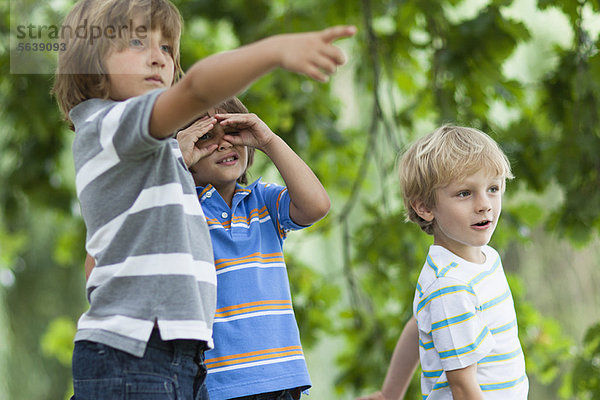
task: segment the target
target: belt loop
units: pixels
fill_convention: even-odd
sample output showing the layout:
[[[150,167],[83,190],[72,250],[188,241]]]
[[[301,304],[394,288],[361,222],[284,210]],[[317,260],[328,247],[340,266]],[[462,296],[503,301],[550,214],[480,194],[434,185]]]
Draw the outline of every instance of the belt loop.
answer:
[[[173,361],[173,365],[178,366],[181,364],[182,351],[181,347],[177,341],[173,341],[170,343],[172,347]]]
[[[203,362],[205,360],[205,356],[204,354],[206,350],[207,346],[207,343],[204,341],[199,341],[197,348],[197,358]]]

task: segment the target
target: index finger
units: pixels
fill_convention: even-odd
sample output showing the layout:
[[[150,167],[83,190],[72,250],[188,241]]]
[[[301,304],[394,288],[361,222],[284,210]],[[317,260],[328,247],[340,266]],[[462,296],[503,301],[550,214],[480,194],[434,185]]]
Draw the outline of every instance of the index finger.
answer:
[[[331,42],[341,38],[353,36],[356,33],[357,29],[355,26],[346,26],[340,25],[325,29],[321,31],[321,35],[324,41]]]
[[[219,124],[223,125],[227,125],[239,123],[246,123],[251,117],[252,114],[248,113],[230,113],[226,114],[215,114],[215,118],[219,121]]]
[[[205,116],[193,122],[189,127],[190,128],[202,128],[209,125],[216,123],[216,119],[213,117]]]

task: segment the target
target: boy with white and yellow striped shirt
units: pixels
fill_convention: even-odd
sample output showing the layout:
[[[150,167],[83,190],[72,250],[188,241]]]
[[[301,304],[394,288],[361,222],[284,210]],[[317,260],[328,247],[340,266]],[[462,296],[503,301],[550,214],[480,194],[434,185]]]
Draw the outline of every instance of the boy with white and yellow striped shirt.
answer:
[[[488,245],[498,221],[506,179],[512,178],[509,162],[500,148],[488,135],[475,129],[446,125],[415,142],[403,156],[400,168],[400,179],[409,219],[419,225],[423,231],[433,236],[434,240],[417,283],[413,309],[418,328],[420,358],[422,369],[421,382],[423,399],[527,399],[528,384],[523,354],[518,337],[517,324],[512,296],[497,252]]]

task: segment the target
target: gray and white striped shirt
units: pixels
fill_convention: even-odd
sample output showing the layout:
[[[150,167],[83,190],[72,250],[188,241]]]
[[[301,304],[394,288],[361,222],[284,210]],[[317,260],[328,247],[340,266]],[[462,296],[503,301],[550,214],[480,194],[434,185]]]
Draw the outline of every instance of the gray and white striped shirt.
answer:
[[[216,278],[211,242],[205,218],[197,198],[193,180],[185,165],[179,146],[174,138],[159,140],[149,135],[149,121],[154,103],[161,89],[119,103],[111,100],[91,99],[77,105],[70,113],[76,134],[73,145],[77,192],[87,230],[86,249],[97,263],[87,283],[87,293],[90,309],[79,318],[75,341],[87,340],[101,343],[141,357],[156,322],[163,340],[190,339],[206,341],[212,348],[212,327],[216,302]]]

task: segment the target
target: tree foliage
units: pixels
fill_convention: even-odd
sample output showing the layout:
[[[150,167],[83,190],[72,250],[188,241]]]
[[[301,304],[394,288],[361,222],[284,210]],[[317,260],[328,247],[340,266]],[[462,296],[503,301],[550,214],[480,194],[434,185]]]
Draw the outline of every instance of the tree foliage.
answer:
[[[345,347],[336,355],[336,392],[348,394],[375,389],[381,384],[392,350],[406,320],[410,317],[414,283],[431,240],[414,225],[405,223],[395,169],[397,157],[408,142],[446,121],[478,127],[498,140],[511,159],[518,183],[509,186],[504,214],[493,244],[501,250],[509,271],[530,377],[559,387],[569,368],[561,395],[594,397],[598,392],[597,368],[599,328],[590,329],[584,347],[573,357],[573,343],[550,318],[541,315],[525,298],[525,288],[518,276],[518,268],[510,266],[512,248],[530,240],[527,231],[539,226],[558,231],[575,243],[583,243],[600,230],[600,139],[598,107],[600,100],[600,58],[597,39],[587,27],[585,16],[600,13],[599,1],[537,0],[538,11],[558,11],[564,16],[573,39],[569,46],[547,43],[543,72],[526,82],[506,72],[517,51],[537,39],[524,18],[515,18],[519,5],[510,0],[467,2],[456,0],[305,0],[301,1],[267,0],[174,0],[187,22],[182,43],[182,64],[186,69],[197,59],[277,33],[318,29],[335,24],[355,24],[360,30],[355,38],[340,42],[350,59],[330,85],[318,84],[280,70],[263,77],[241,96],[250,110],[257,113],[313,167],[334,200],[330,216],[307,233],[320,236],[327,250],[336,249],[327,265],[310,265],[300,252],[288,251],[287,257],[298,320],[306,347],[318,344],[326,334],[342,339]],[[0,94],[0,281],[4,287],[11,343],[5,377],[11,399],[57,399],[68,394],[70,377],[68,362],[74,323],[86,306],[83,291],[84,228],[77,207],[70,147],[73,135],[62,122],[50,93],[51,76],[9,74],[9,6],[0,4]],[[511,192],[545,193],[551,187],[558,187],[562,196],[551,207],[511,196]],[[259,160],[252,174],[267,173],[269,163]],[[419,390],[417,382],[411,386],[409,398],[417,398]],[[61,12],[45,5],[45,13]]]

